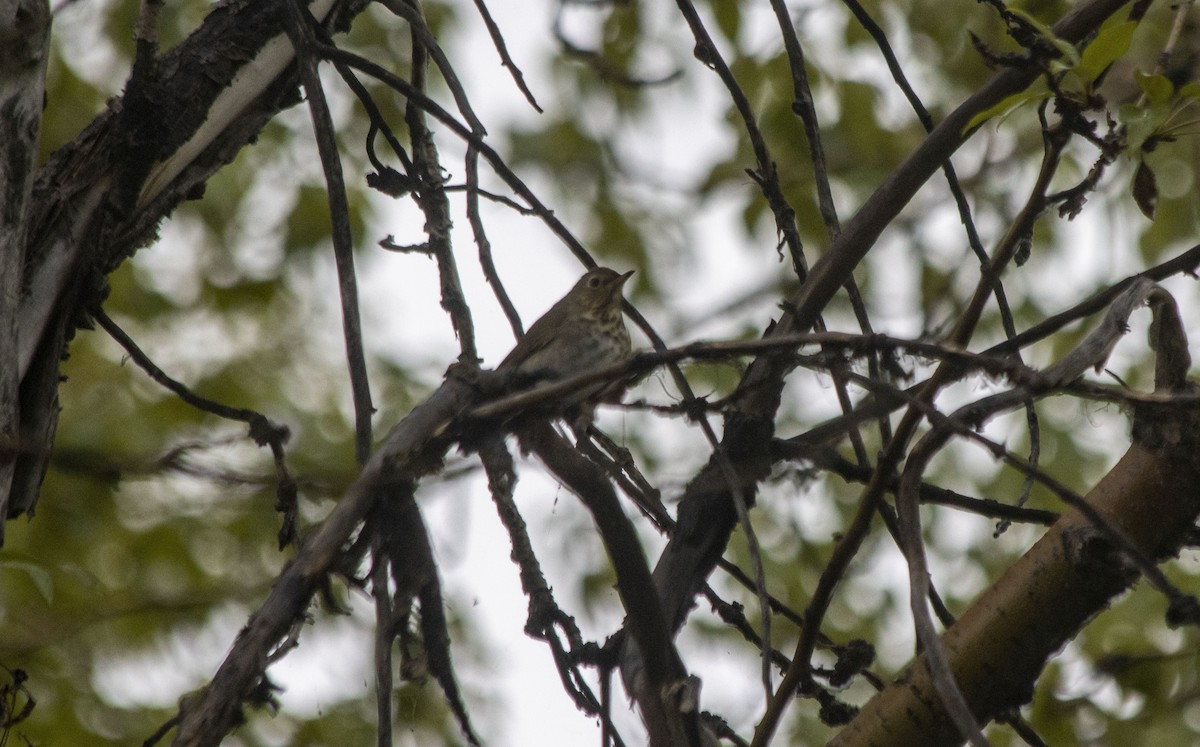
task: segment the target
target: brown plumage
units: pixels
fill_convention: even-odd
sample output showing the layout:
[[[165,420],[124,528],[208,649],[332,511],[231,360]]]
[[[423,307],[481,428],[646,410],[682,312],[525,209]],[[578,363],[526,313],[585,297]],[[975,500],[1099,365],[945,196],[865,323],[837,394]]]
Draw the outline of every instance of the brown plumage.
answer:
[[[625,360],[631,353],[631,341],[622,316],[622,289],[632,272],[621,274],[607,268],[596,268],[585,274],[570,291],[534,322],[496,369],[502,387],[510,391],[532,387],[544,382],[564,379]],[[600,402],[618,401],[628,383],[602,381],[540,405],[506,420],[508,428],[520,432],[520,423],[529,423],[525,418],[566,417],[578,434],[590,427],[596,405]],[[479,435],[464,434],[464,446]]]
[[[601,266],[586,273],[569,292],[536,321],[500,364],[496,371],[514,372],[523,385],[541,380],[561,379],[624,360],[631,354],[631,341],[622,316],[622,287],[633,271],[622,274]]]

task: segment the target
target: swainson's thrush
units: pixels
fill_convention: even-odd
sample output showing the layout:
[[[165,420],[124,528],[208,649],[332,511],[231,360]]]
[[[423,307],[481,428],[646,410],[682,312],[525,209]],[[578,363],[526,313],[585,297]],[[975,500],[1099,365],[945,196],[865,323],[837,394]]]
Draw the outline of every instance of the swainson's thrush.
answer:
[[[563,298],[558,301],[534,323],[499,365],[497,371],[515,373],[523,386],[543,380],[562,379],[625,360],[631,353],[630,338],[622,316],[622,286],[634,272],[621,274],[601,266],[586,273]],[[590,399],[598,390],[591,390],[584,398]]]

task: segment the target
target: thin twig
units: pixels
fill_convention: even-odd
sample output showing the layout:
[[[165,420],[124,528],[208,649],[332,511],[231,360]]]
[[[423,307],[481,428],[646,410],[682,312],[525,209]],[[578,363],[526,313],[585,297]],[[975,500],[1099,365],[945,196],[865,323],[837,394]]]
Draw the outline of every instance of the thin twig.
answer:
[[[325,58],[361,71],[380,80],[449,128],[453,133],[477,149],[499,177],[529,206],[528,210],[537,216],[568,248],[587,268],[595,268],[597,264],[591,254],[556,215],[516,174],[483,138],[470,130],[442,107],[407,81],[370,60],[327,44],[321,44],[316,50]],[[656,349],[665,349],[665,343],[644,317],[626,299],[624,309],[625,313],[647,336]],[[687,402],[696,398],[681,371],[672,368],[672,377]]]
[[[968,496],[930,483],[922,482],[919,488],[920,503],[940,505],[962,510],[981,516],[1011,522],[1038,524],[1045,526],[1050,525],[1060,517],[1059,513],[1047,510],[1017,507],[996,500]],[[797,454],[797,458],[811,460],[820,467],[840,476],[844,479],[866,484],[870,480],[873,470],[856,465],[831,449],[816,453],[809,449],[804,449]],[[776,440],[775,447],[783,453],[787,453],[794,448],[789,442]],[[896,480],[887,485],[888,490],[894,492],[897,486]]]
[[[819,123],[805,67],[804,53],[789,12],[783,0],[770,0],[781,33],[790,67],[793,86],[793,111],[800,119],[804,128],[815,182],[819,208],[829,239],[834,240],[840,231],[840,224],[832,195],[821,137]],[[851,275],[845,285],[847,297],[863,334],[870,334],[873,330],[865,304],[856,282]],[[842,366],[835,365],[830,368],[838,402],[844,414],[854,410],[849,395]],[[847,434],[860,464],[866,466],[871,462],[859,428],[849,428]],[[873,376],[880,376],[878,361],[874,356],[868,356],[868,365]],[[891,435],[886,419],[880,419],[882,441],[886,441]],[[816,329],[823,332],[826,327],[823,319],[818,319]],[[803,282],[807,273],[806,265],[798,278]]]
[[[682,686],[689,687],[690,681],[672,640],[671,631],[656,593],[644,552],[631,523],[622,511],[612,487],[601,469],[572,447],[545,420],[524,425],[519,435],[522,446],[534,452],[552,472],[580,498],[594,519],[617,577],[617,589],[626,613],[626,629],[637,643],[644,664],[645,688],[631,694],[637,699],[653,739],[686,740],[686,744],[699,746],[700,740],[695,710],[680,710],[674,707],[672,693]]]
[[[829,238],[834,238],[840,230],[840,223],[832,194],[817,115],[806,70],[805,56],[789,11],[784,0],[770,0],[783,41],[789,64],[793,86],[793,111],[800,119],[804,128],[809,150],[809,158],[813,169],[819,207]]]
[[[795,212],[782,192],[776,168],[747,97],[719,52],[691,0],[677,0],[676,4],[688,25],[696,42],[696,54],[701,61],[715,71],[724,84],[739,115],[757,161],[757,170],[749,174],[758,184],[772,211],[778,231],[788,248],[795,271],[803,278],[807,273],[807,265],[795,220]],[[769,703],[773,690],[770,663],[766,653],[771,647],[769,598],[760,550],[749,516],[748,504],[733,466],[722,450],[705,416],[701,413],[698,418],[706,437],[713,446],[719,469],[728,483],[739,523],[746,535],[749,552],[755,573],[764,646],[761,673],[765,697]]]
[[[343,323],[343,329],[355,416],[355,455],[360,465],[365,463],[370,454],[372,442],[371,417],[374,411],[370,391],[361,326],[348,201],[334,127],[312,52],[316,43],[311,15],[295,0],[285,3],[288,15],[286,30],[297,53],[296,57],[310,109],[318,150],[325,176],[330,213],[333,250],[338,279]]]
[[[676,0],[676,4],[688,25],[696,42],[695,53],[700,61],[717,73],[728,92],[748,137],[757,163],[757,169],[749,174],[759,186],[773,213],[778,233],[783,237],[797,271],[801,273],[806,265],[803,255],[803,247],[795,221],[795,212],[788,202],[779,183],[777,171],[748,98],[720,53],[691,0]]]
[[[1010,356],[1014,351],[1047,338],[1065,327],[1086,317],[1106,309],[1134,283],[1141,279],[1160,281],[1181,273],[1195,277],[1200,264],[1200,244],[1184,251],[1179,255],[1134,275],[1129,276],[1095,293],[1090,297],[1062,311],[1047,317],[1026,330],[981,352],[980,357],[1000,359]],[[850,427],[867,419],[883,417],[902,406],[905,402],[899,397],[877,395],[860,402],[853,413],[828,420],[788,440],[797,445],[804,444],[815,450],[838,442]],[[916,392],[927,382],[923,381],[908,387],[907,392]]]
[[[370,127],[366,141],[367,156],[380,175],[389,169],[379,161],[374,150],[374,133],[381,133],[406,172],[412,172],[412,164],[410,158],[366,87],[358,78],[350,67],[340,62],[334,62],[335,67],[344,81],[362,104],[370,122]],[[333,45],[332,37],[322,28],[317,28],[317,34],[323,43]]]
[[[522,72],[509,55],[505,41],[499,28],[483,0],[474,0],[475,5],[486,27],[494,45],[501,59],[501,64],[508,69],[515,83],[533,109],[540,114],[543,110],[537,102],[533,94],[527,86]]]
[[[913,109],[927,133],[933,130],[934,120],[916,92],[908,81],[889,43],[883,30],[857,0],[844,0],[851,11],[876,42],[896,83]],[[971,249],[981,264],[986,265],[989,260],[977,230],[970,206],[951,160],[947,159],[942,166],[949,190],[954,200]],[[992,290],[995,296],[1003,330],[1007,338],[1012,339],[1016,334],[1015,323],[1003,284],[997,278]],[[1031,403],[1025,406],[1030,439],[1030,461],[1036,464],[1040,455],[1040,430],[1036,411]],[[1024,504],[1032,488],[1032,482],[1027,480],[1022,489],[1017,505]],[[1020,350],[1013,353],[1020,361]]]
[[[600,52],[582,47],[569,38],[563,26],[563,15],[569,3],[561,2],[558,6],[552,26],[552,32],[566,57],[577,59],[589,67],[601,80],[621,86],[632,88],[644,88],[666,84],[677,80],[683,73],[682,69],[677,69],[654,78],[639,77],[631,74],[607,59]]]
[[[536,211],[518,202],[507,196],[499,194],[477,187],[473,188],[466,184],[447,184],[444,188],[447,193],[474,191],[477,195],[495,203],[503,205],[523,216],[529,216],[536,215]],[[471,143],[468,147],[475,147]]]
[[[410,99],[405,106],[405,120],[409,127],[413,157],[413,175],[418,186],[412,194],[425,217],[425,226],[430,252],[437,258],[442,306],[448,314],[460,344],[460,361],[473,362],[478,360],[472,316],[463,292],[451,241],[451,218],[437,146],[426,122],[423,108]],[[487,134],[472,110],[461,85],[424,21],[419,0],[387,0],[388,7],[409,21],[413,46],[412,83],[418,91],[424,91],[427,56],[437,63],[447,85],[453,92],[460,111],[469,123],[474,136],[481,138]]]
[[[542,571],[528,534],[528,529],[513,498],[516,475],[511,456],[501,438],[487,439],[478,450],[488,478],[488,485],[502,525],[508,533],[512,550],[510,558],[518,565],[521,588],[528,600],[528,611],[525,633],[546,643],[550,649],[565,690],[579,708],[587,714],[600,717],[605,731],[615,735],[615,729],[603,704],[603,697],[596,699],[581,672],[579,652],[585,645],[575,621],[559,607]],[[560,629],[567,639],[569,650],[564,649],[559,634]]]
[[[297,533],[296,522],[298,518],[297,485],[286,465],[284,446],[290,435],[289,429],[283,425],[275,423],[264,415],[254,410],[232,407],[197,395],[183,384],[166,374],[133,340],[102,308],[96,307],[91,312],[92,317],[154,381],[170,391],[191,406],[222,418],[246,423],[249,427],[249,435],[260,446],[267,445],[271,450],[276,472],[276,507],[283,515],[279,536],[280,549],[294,541]]]
[[[931,132],[934,127],[933,118],[910,83],[893,51],[884,31],[857,0],[844,0],[845,4],[863,27],[874,39],[896,84],[900,89],[926,131]],[[977,230],[968,201],[952,163],[948,158],[942,166],[948,187],[954,200],[968,240],[968,244],[982,265],[986,265],[988,258]],[[1013,338],[1016,333],[1012,312],[1003,286],[998,279],[993,288],[1003,329],[1007,338]],[[1040,430],[1035,408],[1030,404],[1025,408],[1030,438],[1030,460],[1036,463],[1040,455]],[[1024,503],[1032,488],[1032,482],[1027,480],[1023,487],[1018,503]],[[1019,350],[1013,354],[1020,357]]]
[[[425,20],[418,0],[378,0],[388,9],[408,22],[411,31],[414,50],[413,71],[413,83],[418,89],[424,90],[424,63],[423,59],[426,54],[434,61],[458,109],[474,133],[481,137],[486,136],[486,129],[475,114],[462,84]]]
[[[492,257],[491,244],[487,236],[479,209],[479,199],[478,150],[472,145],[468,145],[465,158],[466,172],[466,211],[478,251],[480,266],[517,339],[523,337],[524,331],[519,314],[507,293],[499,276]]]

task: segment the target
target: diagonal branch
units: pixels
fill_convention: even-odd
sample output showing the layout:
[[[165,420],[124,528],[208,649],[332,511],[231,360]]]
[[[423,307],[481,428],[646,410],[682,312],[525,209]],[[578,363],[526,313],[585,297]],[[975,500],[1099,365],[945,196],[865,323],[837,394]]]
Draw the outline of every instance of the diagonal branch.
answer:
[[[153,238],[159,222],[184,200],[195,196],[210,176],[233,159],[280,110],[297,102],[294,54],[284,32],[284,0],[245,4],[218,4],[188,39],[140,70],[132,105],[128,96],[115,99],[75,140],[55,152],[36,174],[28,210],[24,247],[24,278],[17,311],[19,402],[25,424],[24,449],[18,458],[12,505],[28,510],[35,501],[57,423],[58,369],[71,331],[103,294],[103,277]],[[364,5],[340,0],[314,0],[309,12],[335,28],[342,28],[348,13],[360,12]],[[140,121],[127,107],[152,114],[152,120]]]
[[[314,593],[338,560],[352,536],[384,493],[407,487],[408,493],[417,479],[440,468],[442,458],[454,442],[447,431],[456,414],[466,408],[477,396],[469,383],[454,374],[454,367],[442,386],[392,429],[328,516],[300,543],[296,554],[279,575],[268,596],[236,638],[230,651],[209,684],[181,706],[181,720],[174,744],[189,747],[219,744],[227,733],[240,722],[242,704],[265,674],[269,654],[303,615]],[[397,543],[421,544],[424,525],[419,523],[399,523],[393,529]]]
[[[1036,70],[1010,69],[1002,71],[948,115],[868,199],[833,242],[828,252],[813,266],[801,288],[786,302],[784,315],[765,333],[767,337],[808,331],[881,234],[926,181],[970,135],[966,128],[976,114],[1028,86],[1038,74]],[[657,563],[654,576],[666,616],[674,629],[681,625],[696,593],[724,550],[737,519],[731,492],[722,479],[720,465],[710,460],[686,487],[680,506],[678,527]],[[773,419],[780,402],[784,379],[793,364],[784,356],[768,356],[754,360],[740,382],[726,420],[722,447],[738,474],[739,486],[751,501],[757,484],[768,475],[770,460],[764,458],[773,435]],[[1119,0],[1094,0],[1076,7],[1054,26],[1054,34],[1069,41],[1079,41],[1125,4]],[[627,646],[622,659],[622,676],[627,685],[636,680],[640,665],[635,652]]]
[[[963,714],[954,715],[946,703],[948,690],[968,709],[965,719],[987,722],[1028,701],[1032,684],[1050,656],[1143,573],[1159,586],[1166,579],[1147,558],[1163,558],[1176,553],[1200,510],[1200,476],[1194,460],[1200,419],[1194,400],[1186,405],[1176,399],[1174,405],[1144,406],[1135,411],[1133,443],[1124,456],[1084,498],[1071,498],[1071,509],[938,639],[918,612],[918,628],[926,651],[893,684],[875,697],[831,744],[845,746],[877,743],[885,735],[889,744],[951,745],[959,743]],[[1159,290],[1132,289],[1129,297],[1149,300],[1155,314],[1149,340],[1157,352],[1155,394],[1194,394],[1196,385],[1187,381],[1186,339],[1172,300]],[[955,430],[978,439],[973,430],[956,428],[953,417],[935,420],[936,428],[914,451],[902,480],[899,501],[906,525],[906,554],[911,565],[914,607],[927,582],[913,491],[927,457]],[[1168,585],[1162,589],[1170,598],[1168,623],[1196,622],[1196,603]],[[1067,497],[1061,486],[1050,485],[1060,496]]]
[[[970,134],[965,130],[972,117],[1027,86],[1037,76],[1037,71],[1009,69],[998,74],[947,116],[868,199],[833,242],[828,252],[812,267],[807,280],[789,300],[782,318],[765,334],[769,338],[808,330],[882,232],[921,187]],[[737,519],[731,499],[710,461],[686,487],[679,509],[679,527],[660,558],[654,574],[664,611],[674,628],[680,626],[701,583],[722,553]],[[766,453],[773,433],[772,418],[779,405],[784,376],[792,364],[784,356],[770,355],[757,358],[747,370],[734,397],[722,441],[743,482],[743,489],[751,491],[768,473],[770,460],[760,459]],[[1054,27],[1055,35],[1077,42],[1125,4],[1117,0],[1094,0],[1077,6]],[[623,662],[623,677],[630,677]],[[636,671],[636,660],[627,662]]]
[[[601,468],[578,452],[544,420],[523,427],[519,434],[521,445],[536,454],[558,478],[580,497],[593,516],[617,576],[617,588],[627,615],[625,624],[629,635],[643,654],[644,685],[628,690],[637,701],[650,732],[650,744],[665,747],[669,745],[689,745],[697,747],[701,744],[696,697],[690,694],[696,686],[688,676],[674,647],[669,626],[662,613],[646,560],[635,530],[623,512],[611,484]]]

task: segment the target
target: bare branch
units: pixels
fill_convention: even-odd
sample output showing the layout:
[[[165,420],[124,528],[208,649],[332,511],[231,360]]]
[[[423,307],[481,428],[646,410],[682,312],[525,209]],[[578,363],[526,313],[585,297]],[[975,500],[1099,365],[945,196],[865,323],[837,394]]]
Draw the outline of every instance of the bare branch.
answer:
[[[0,368],[0,442],[15,444],[28,437],[22,430],[19,367],[10,363],[20,360],[20,335],[29,333],[20,331],[19,305],[26,261],[26,245],[31,233],[29,205],[38,150],[48,54],[50,15],[46,3],[35,0],[6,2],[0,16],[0,100],[0,139],[4,142],[7,155],[0,159],[0,359],[9,363]],[[0,456],[0,522],[31,509],[36,495],[17,479],[17,451],[7,448]],[[45,403],[29,402],[27,406],[45,407]],[[0,543],[4,532],[0,527]]]
[[[191,406],[226,419],[244,422],[249,426],[249,435],[260,446],[269,446],[276,466],[277,484],[277,509],[284,513],[279,535],[280,549],[296,540],[297,500],[297,485],[286,466],[284,446],[290,436],[289,428],[273,421],[255,410],[231,407],[197,395],[184,385],[166,374],[140,348],[101,308],[93,309],[92,316],[100,325],[154,381],[167,389]]]
[[[339,559],[340,553],[384,492],[399,490],[403,496],[412,492],[407,487],[423,475],[440,468],[442,457],[453,443],[446,435],[447,424],[476,396],[466,380],[452,373],[438,390],[393,428],[324,521],[301,542],[295,556],[280,574],[264,602],[241,632],[210,683],[181,707],[182,716],[175,744],[182,746],[217,745],[238,722],[242,703],[261,679],[267,665],[267,656],[307,607],[312,596]],[[423,524],[404,521],[393,528],[395,541],[402,544],[420,544],[425,530]],[[420,518],[414,506],[408,517]]]
[[[485,25],[504,66],[508,69],[515,83],[533,109],[539,113],[543,111],[524,81],[524,77],[520,69],[510,57],[502,34],[483,0],[474,0],[477,9]]]

